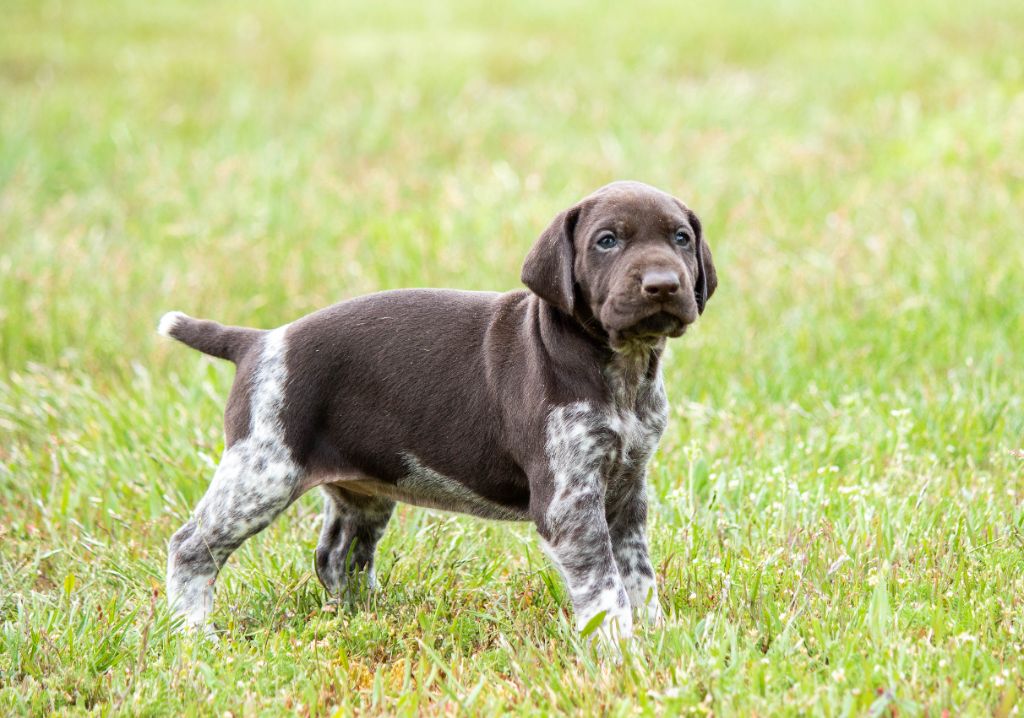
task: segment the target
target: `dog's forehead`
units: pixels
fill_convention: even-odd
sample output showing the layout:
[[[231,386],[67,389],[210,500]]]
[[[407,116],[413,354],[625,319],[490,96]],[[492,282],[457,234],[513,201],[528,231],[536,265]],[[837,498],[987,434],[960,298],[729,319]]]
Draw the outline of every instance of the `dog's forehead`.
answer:
[[[582,204],[584,224],[615,226],[622,228],[639,225],[655,225],[661,228],[669,229],[682,222],[688,222],[685,206],[682,202],[667,193],[645,184],[637,182],[615,182],[599,189],[584,200]]]

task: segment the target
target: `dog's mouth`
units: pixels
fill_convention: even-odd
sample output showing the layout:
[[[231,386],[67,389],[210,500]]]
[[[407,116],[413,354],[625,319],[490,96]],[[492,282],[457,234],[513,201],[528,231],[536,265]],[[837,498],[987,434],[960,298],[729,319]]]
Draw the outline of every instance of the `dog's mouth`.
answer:
[[[688,326],[696,320],[698,315],[696,302],[686,300],[690,295],[678,293],[663,301],[654,300],[644,297],[636,297],[626,293],[613,293],[596,309],[602,326],[608,335],[611,347],[618,350],[627,345],[655,344],[667,338],[681,337]]]
[[[675,314],[664,310],[660,310],[621,330],[621,334],[630,338],[636,338],[649,336],[655,338],[664,336],[675,337],[679,336],[685,331],[687,324]]]
[[[609,328],[608,332],[612,348],[638,343],[652,344],[664,338],[673,338],[681,336],[685,333],[688,323],[674,313],[666,310],[660,310],[620,328]]]

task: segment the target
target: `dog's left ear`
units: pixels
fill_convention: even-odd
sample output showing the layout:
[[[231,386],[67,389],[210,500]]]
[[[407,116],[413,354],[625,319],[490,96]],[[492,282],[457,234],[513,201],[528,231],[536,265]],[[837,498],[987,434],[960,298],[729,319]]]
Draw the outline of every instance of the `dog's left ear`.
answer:
[[[580,210],[579,204],[560,213],[534,243],[523,264],[521,275],[522,282],[540,298],[558,308],[570,316],[574,314],[574,290],[575,282],[573,269],[574,259],[573,237]]]
[[[701,222],[695,213],[687,209],[691,225],[695,233],[697,246],[696,250],[698,269],[694,290],[699,313],[703,313],[706,303],[717,287],[717,275],[711,252],[703,236]]]

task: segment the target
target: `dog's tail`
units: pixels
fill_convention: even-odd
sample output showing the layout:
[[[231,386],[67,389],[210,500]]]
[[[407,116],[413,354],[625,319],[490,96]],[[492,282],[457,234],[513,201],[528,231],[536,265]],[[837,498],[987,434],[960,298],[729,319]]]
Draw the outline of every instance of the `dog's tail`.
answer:
[[[159,334],[175,339],[199,351],[212,356],[229,360],[237,364],[266,331],[243,327],[223,325],[214,321],[196,319],[175,310],[162,316],[157,329]]]

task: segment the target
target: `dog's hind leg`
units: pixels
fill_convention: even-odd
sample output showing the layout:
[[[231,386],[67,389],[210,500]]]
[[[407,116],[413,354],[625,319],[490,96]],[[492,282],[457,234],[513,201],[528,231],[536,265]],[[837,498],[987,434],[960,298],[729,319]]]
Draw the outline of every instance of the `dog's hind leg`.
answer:
[[[376,547],[385,530],[396,503],[388,498],[361,496],[332,485],[321,486],[324,497],[323,525],[317,550],[315,564],[318,577],[332,598],[340,598],[345,591],[358,587],[363,581],[368,590],[376,589],[374,562]]]
[[[214,582],[220,569],[231,554],[246,540],[266,528],[294,499],[301,475],[298,467],[287,458],[260,453],[259,449],[244,442],[226,451],[207,492],[197,506],[190,520],[176,532],[169,542],[167,583],[168,601],[173,611],[183,616],[187,625],[193,627],[203,626],[212,607]]]
[[[209,488],[187,523],[173,535],[169,544],[167,583],[168,601],[173,611],[183,616],[188,626],[203,626],[212,607],[214,582],[218,572],[232,552],[247,539],[265,528],[301,493],[305,472],[295,460],[285,441],[281,416],[285,401],[285,384],[287,378],[285,328],[265,334],[259,360],[247,384],[251,396],[248,432],[226,449]]]

